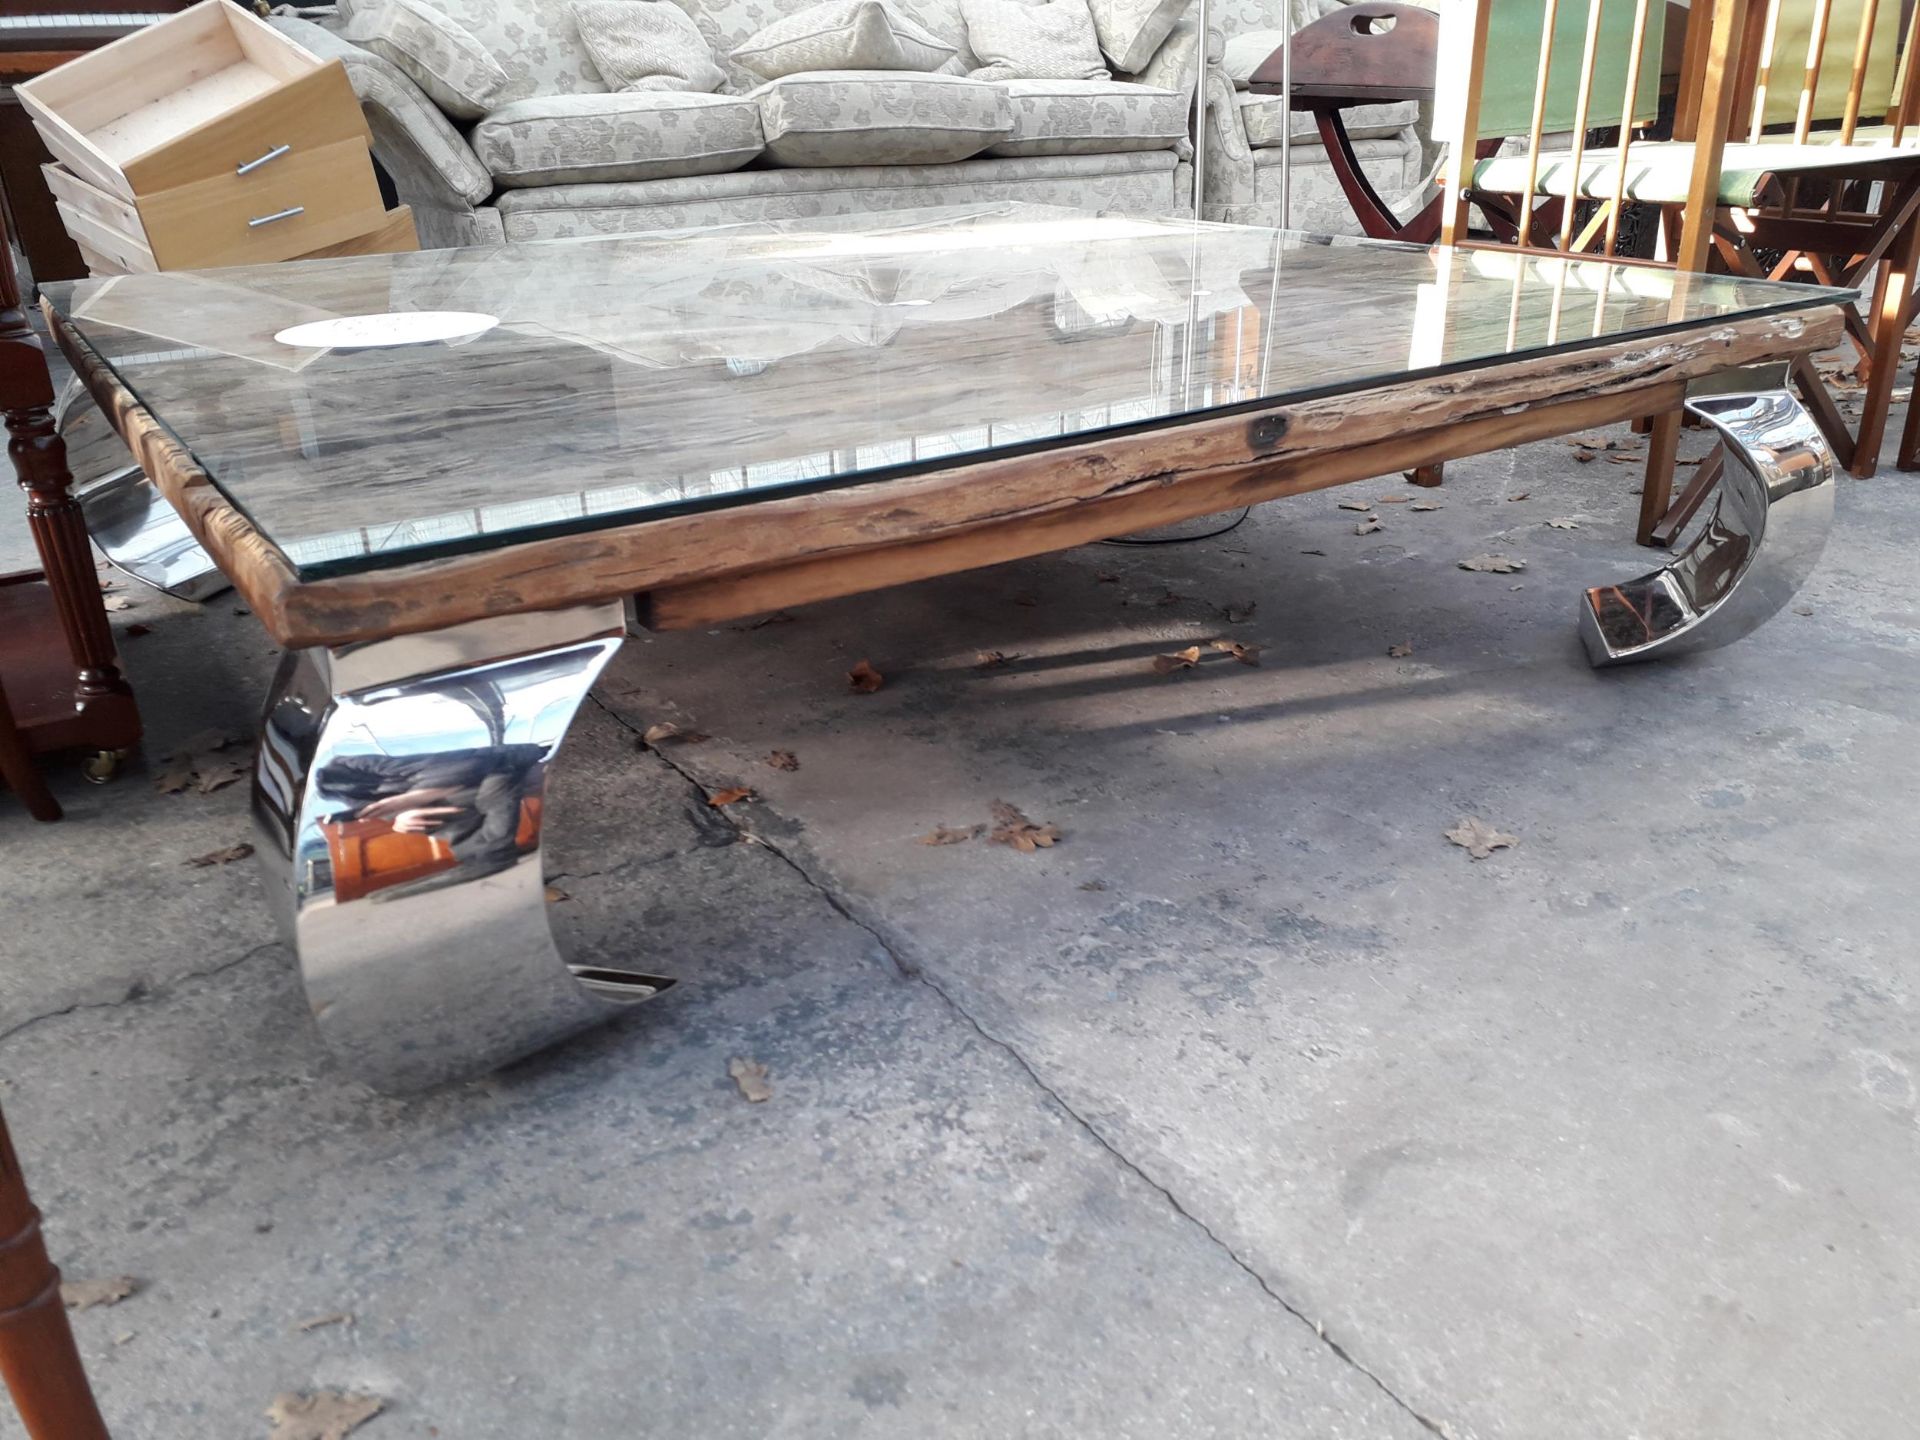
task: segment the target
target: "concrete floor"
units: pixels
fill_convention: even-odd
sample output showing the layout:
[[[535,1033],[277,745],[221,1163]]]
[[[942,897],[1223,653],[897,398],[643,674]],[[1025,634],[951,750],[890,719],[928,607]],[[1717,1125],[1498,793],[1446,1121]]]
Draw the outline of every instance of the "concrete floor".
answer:
[[[604,1031],[488,1079],[405,1102],[374,1097],[330,1065],[245,864],[195,870],[184,859],[246,837],[244,793],[160,796],[140,769],[99,790],[59,774],[68,822],[41,828],[0,802],[6,924],[0,998],[5,1107],[69,1276],[139,1276],[140,1293],[74,1320],[119,1437],[264,1436],[273,1394],[322,1386],[384,1397],[367,1437],[1187,1436],[1908,1440],[1920,1429],[1920,1006],[1915,1003],[1920,817],[1909,776],[1920,733],[1920,480],[1843,481],[1834,543],[1798,608],[1727,652],[1627,672],[1590,672],[1572,629],[1579,587],[1646,566],[1628,538],[1638,474],[1549,444],[1452,466],[1436,512],[1381,505],[1384,529],[1361,538],[1339,500],[1410,493],[1388,480],[1273,505],[1219,540],[1156,549],[1100,547],[796,612],[791,623],[630,640],[578,722],[556,775],[556,917],[578,943],[683,983]],[[207,726],[248,731],[272,656],[231,597],[197,608],[143,595],[114,621],[153,627],[123,647],[149,723],[148,764]],[[1053,850],[912,843],[934,827],[982,823],[997,798],[1065,832]],[[1152,656],[1222,636],[1264,646],[1263,663],[1154,674]],[[1471,812],[1521,839],[1478,863],[1441,834]],[[768,1064],[775,1097],[747,1105],[726,1075],[736,1055]],[[1454,562],[1494,547],[1528,560],[1524,575],[1467,574]],[[652,752],[636,734],[664,719],[714,738]],[[864,657],[889,678],[877,695],[851,694],[843,675]],[[716,816],[701,792],[739,784],[759,797]]]

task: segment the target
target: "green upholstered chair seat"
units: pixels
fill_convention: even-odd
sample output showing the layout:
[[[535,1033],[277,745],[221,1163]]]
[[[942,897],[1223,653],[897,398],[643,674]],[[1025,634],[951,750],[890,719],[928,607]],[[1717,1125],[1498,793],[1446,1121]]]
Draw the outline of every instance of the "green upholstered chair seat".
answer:
[[[1717,203],[1735,207],[1754,206],[1769,178],[1811,174],[1884,178],[1889,165],[1908,163],[1920,170],[1920,148],[1853,145],[1840,155],[1833,144],[1729,143],[1724,150]],[[1685,202],[1694,162],[1694,144],[1680,141],[1638,141],[1629,150],[1626,191],[1629,198],[1650,203],[1677,204]],[[1472,188],[1488,194],[1518,194],[1525,186],[1526,156],[1496,156],[1476,164]],[[1578,195],[1583,198],[1611,198],[1615,190],[1618,156],[1615,146],[1586,150],[1581,157]],[[1567,196],[1574,170],[1571,152],[1541,154],[1534,192],[1541,196]]]

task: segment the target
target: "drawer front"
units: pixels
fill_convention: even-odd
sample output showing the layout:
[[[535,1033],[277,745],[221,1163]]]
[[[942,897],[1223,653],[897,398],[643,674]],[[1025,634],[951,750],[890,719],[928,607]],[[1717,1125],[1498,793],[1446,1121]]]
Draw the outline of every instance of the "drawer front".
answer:
[[[416,251],[420,248],[409,205],[401,205],[387,212],[379,228],[303,253],[298,259],[313,259]]]
[[[125,178],[134,195],[141,196],[228,174],[285,144],[302,151],[357,139],[366,150],[372,138],[343,66],[337,61],[283,84],[124,164]]]
[[[378,227],[386,215],[366,146],[358,138],[319,147],[297,145],[245,174],[227,173],[142,197],[136,202],[148,241],[161,269],[182,269],[269,262],[291,258]]]

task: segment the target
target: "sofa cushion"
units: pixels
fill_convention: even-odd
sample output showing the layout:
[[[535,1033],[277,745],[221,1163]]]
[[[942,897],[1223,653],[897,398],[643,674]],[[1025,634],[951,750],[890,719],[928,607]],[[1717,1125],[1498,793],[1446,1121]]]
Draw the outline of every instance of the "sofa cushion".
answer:
[[[1118,81],[1012,80],[997,83],[1010,99],[1013,119],[1013,134],[989,147],[987,154],[998,156],[1087,154],[1172,148],[1188,134],[1188,105],[1181,96],[1172,91]]]
[[[471,34],[508,75],[508,82],[492,102],[497,106],[538,95],[604,93],[608,90],[578,32],[569,0],[429,0],[436,7]],[[347,25],[362,11],[384,0],[340,0],[337,11]]]
[[[399,67],[445,113],[457,119],[476,120],[496,105],[510,82],[510,76],[473,33],[426,0],[379,0],[358,5],[341,33],[344,38]]]
[[[769,80],[809,71],[890,71],[933,72],[955,57],[956,49],[882,0],[826,0],[822,3],[772,21],[730,52],[732,60]]]
[[[1171,33],[1176,23],[1193,8],[1193,0],[1087,0],[1101,48],[1116,70],[1130,75],[1144,69]]]
[[[970,47],[983,63],[969,73],[975,79],[1060,79],[1103,80],[1109,78],[1092,20],[1084,0],[1052,0],[1039,4],[1027,4],[1020,0],[960,0],[967,24]]]
[[[801,73],[774,80],[754,91],[769,160],[783,166],[855,166],[947,163],[975,155],[1013,131],[1009,97],[995,85],[950,75],[843,71]]]
[[[758,107],[748,98],[651,89],[610,94],[540,97],[512,103],[489,114],[472,132],[473,149],[501,186],[514,187],[638,180],[712,173],[734,169],[755,157],[763,148]]]
[[[1376,138],[1394,135],[1418,121],[1418,101],[1405,100],[1358,106],[1343,110],[1342,119],[1350,137],[1354,139]],[[1287,131],[1286,117],[1280,97],[1243,93],[1235,95],[1249,145],[1254,148],[1277,147],[1283,144]],[[1295,112],[1290,123],[1294,142],[1309,141],[1318,144],[1318,134],[1313,115],[1307,112]]]
[[[1284,44],[1286,33],[1280,30],[1253,30],[1226,37],[1221,67],[1237,89],[1244,90],[1249,86],[1253,73]]]
[[[583,43],[587,46],[604,81],[612,90],[672,90],[708,92],[719,90],[726,81],[695,22],[680,8],[647,0],[573,0],[572,7]]]

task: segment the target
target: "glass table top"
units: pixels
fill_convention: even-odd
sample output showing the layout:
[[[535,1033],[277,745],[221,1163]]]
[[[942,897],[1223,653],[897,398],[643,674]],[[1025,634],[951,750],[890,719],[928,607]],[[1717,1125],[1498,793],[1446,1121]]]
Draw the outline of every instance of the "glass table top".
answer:
[[[570,240],[47,284],[42,291],[143,406],[188,449],[227,499],[308,579],[927,470],[1236,407],[1255,408],[1747,316],[1832,305],[1852,292],[1488,250],[1454,251],[1178,221],[1096,218],[1046,207],[1007,205],[594,240]]]

